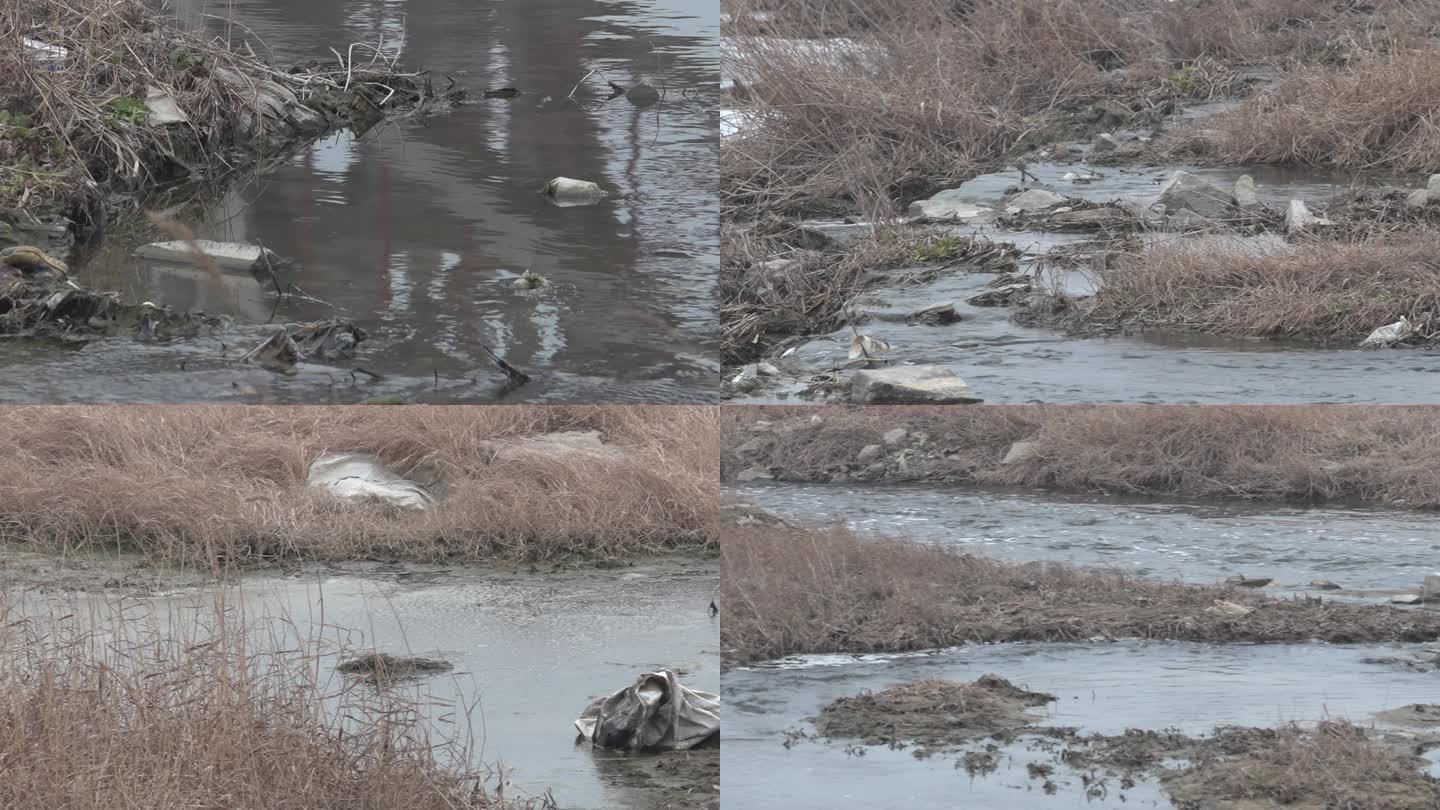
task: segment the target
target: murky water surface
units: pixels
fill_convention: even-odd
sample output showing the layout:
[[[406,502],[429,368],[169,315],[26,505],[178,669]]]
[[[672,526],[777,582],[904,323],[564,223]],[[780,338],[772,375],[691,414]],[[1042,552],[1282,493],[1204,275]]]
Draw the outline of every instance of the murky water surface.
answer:
[[[931,486],[731,485],[726,491],[788,518],[805,523],[843,522],[856,530],[907,535],[916,540],[956,546],[983,555],[1016,560],[1060,560],[1079,564],[1123,568],[1147,577],[1211,583],[1237,573],[1275,578],[1273,588],[1302,587],[1315,579],[1330,579],[1347,591],[1383,591],[1417,587],[1440,555],[1440,515],[1395,509],[1305,508],[1209,503],[1169,503],[1145,500],[953,489]]]
[[[722,789],[727,805],[784,810],[854,806],[1035,809],[1076,808],[1171,807],[1158,785],[1143,782],[1124,790],[1112,779],[1105,796],[1087,799],[1079,774],[1060,767],[1054,777],[1060,791],[1051,797],[1025,770],[1030,761],[1054,763],[1050,755],[1028,751],[1024,743],[1006,747],[999,771],[971,779],[951,755],[917,761],[910,752],[871,747],[861,756],[846,755],[846,742],[803,741],[784,749],[783,733],[796,728],[814,732],[807,721],[831,700],[922,678],[972,680],[993,671],[1026,688],[1054,693],[1060,700],[1035,713],[1040,725],[1079,727],[1084,732],[1119,733],[1128,728],[1176,728],[1199,735],[1221,725],[1271,726],[1290,721],[1307,723],[1326,718],[1346,718],[1369,726],[1376,712],[1440,697],[1434,673],[1397,672],[1361,662],[1362,658],[1396,653],[1393,647],[1374,645],[1335,647],[1320,645],[1219,646],[1183,643],[1118,643],[1110,644],[1013,644],[970,647],[927,655],[854,657],[808,656],[774,668],[726,671],[723,681],[727,714]]]
[[[125,596],[126,617],[198,639],[214,624],[216,600],[223,594],[232,614],[259,630],[257,639],[285,650],[299,640],[323,644],[322,672],[333,673],[337,649],[369,649],[447,659],[456,667],[403,689],[434,700],[425,711],[447,731],[464,730],[464,706],[476,706],[470,725],[475,745],[472,765],[504,765],[512,785],[507,794],[537,796],[549,789],[560,807],[587,810],[649,806],[632,794],[630,768],[575,744],[573,721],[591,698],[628,685],[642,672],[668,667],[684,670],[681,682],[706,691],[718,691],[718,624],[706,611],[718,574],[712,563],[638,565],[621,571],[583,574],[525,575],[464,568],[437,571],[431,566],[387,573],[245,577],[237,589],[185,591],[166,596]],[[114,591],[88,596],[60,593],[23,595],[25,610],[41,616],[71,613],[100,624],[112,621],[120,601]]]
[[[422,401],[485,401],[497,397],[503,379],[481,347],[488,346],[535,378],[510,399],[578,401],[693,401],[714,399],[718,373],[714,295],[718,268],[718,8],[711,0],[547,0],[525,3],[446,0],[239,0],[220,4],[180,0],[176,12],[185,24],[225,32],[224,15],[237,22],[229,32],[280,64],[335,59],[329,48],[384,41],[387,54],[403,46],[402,65],[432,69],[441,88],[448,75],[477,95],[486,88],[517,87],[523,94],[511,100],[477,99],[448,114],[382,126],[357,139],[347,131],[318,142],[272,172],[246,180],[200,212],[184,214],[200,238],[260,242],[297,264],[285,278],[312,299],[277,300],[269,285],[241,272],[217,282],[190,267],[133,259],[123,239],[115,240],[78,270],[87,285],[119,289],[136,299],[233,315],[242,325],[305,320],[341,313],[371,333],[354,363],[384,378],[314,367],[290,378],[228,364],[255,343],[253,335],[160,347],[110,340],[81,349],[7,345],[0,355],[0,399],[35,401],[209,401],[346,402],[387,395]],[[558,208],[537,191],[555,175],[593,180],[612,192],[599,206]],[[603,77],[629,87],[642,79],[666,90],[660,104],[644,107],[608,96]],[[510,283],[527,268],[552,282],[540,295],[519,293]],[[599,70],[569,99],[570,90],[591,70]]]

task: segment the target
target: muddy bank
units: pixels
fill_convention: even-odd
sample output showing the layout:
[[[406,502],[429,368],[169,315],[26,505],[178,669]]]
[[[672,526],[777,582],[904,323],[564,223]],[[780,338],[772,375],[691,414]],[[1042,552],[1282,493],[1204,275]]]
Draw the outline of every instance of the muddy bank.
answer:
[[[373,46],[352,47],[337,64],[310,63],[283,69],[266,63],[254,51],[179,29],[175,19],[140,2],[62,4],[48,1],[26,6],[24,24],[9,26],[14,40],[6,55],[7,81],[0,85],[0,159],[8,181],[0,185],[0,209],[7,209],[4,232],[12,238],[43,230],[51,237],[43,247],[64,253],[77,234],[88,239],[137,212],[137,201],[161,185],[233,173],[346,126],[362,131],[393,115],[448,108],[464,98],[463,90],[436,85],[429,73],[405,72]]]
[[[815,722],[817,732],[823,736],[861,739],[867,745],[917,744],[929,749],[939,748],[1020,728],[1032,721],[1026,709],[1056,701],[1056,696],[1019,688],[997,675],[986,675],[971,683],[935,680],[920,681],[896,686],[879,692],[838,699],[822,708]]]
[[[1440,417],[1440,410],[1419,406],[1348,408],[1309,406],[1104,406],[925,407],[870,409],[727,408],[723,416],[722,480],[771,480],[805,482],[923,482],[1035,488],[1063,492],[1310,503],[1344,503],[1430,509],[1440,506],[1440,481],[1426,472],[1440,467],[1431,436]]]
[[[828,652],[867,653],[930,649],[989,642],[1141,639],[1263,643],[1321,640],[1335,643],[1435,641],[1440,638],[1440,612],[1331,601],[1323,596],[1274,598],[1237,583],[1206,586],[1143,579],[1128,574],[1046,562],[1005,562],[931,545],[856,535],[845,529],[795,529],[748,527],[724,529],[721,544],[724,577],[721,592],[726,615],[722,638],[724,660],[732,664],[793,654]]]
[[[626,807],[635,810],[720,810],[721,749],[717,745],[696,749],[642,756],[604,755],[597,753],[597,766],[629,791]]]

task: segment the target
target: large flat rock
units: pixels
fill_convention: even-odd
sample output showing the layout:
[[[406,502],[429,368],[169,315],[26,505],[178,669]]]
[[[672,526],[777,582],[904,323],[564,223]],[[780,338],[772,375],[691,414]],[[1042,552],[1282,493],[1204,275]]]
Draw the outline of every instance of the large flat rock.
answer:
[[[962,379],[946,366],[924,365],[865,370],[857,372],[852,379],[851,401],[858,404],[971,404],[983,402]]]

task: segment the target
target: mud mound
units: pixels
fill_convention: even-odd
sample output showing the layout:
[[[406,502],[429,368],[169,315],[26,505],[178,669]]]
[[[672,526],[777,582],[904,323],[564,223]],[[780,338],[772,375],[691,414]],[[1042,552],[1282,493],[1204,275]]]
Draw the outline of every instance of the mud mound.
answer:
[[[931,748],[941,747],[1022,728],[1031,722],[1025,709],[1056,701],[1055,696],[1016,687],[998,675],[988,674],[972,683],[938,680],[923,680],[853,697],[841,698],[823,708],[816,722],[817,732],[826,737],[860,738],[868,745],[915,743]]]

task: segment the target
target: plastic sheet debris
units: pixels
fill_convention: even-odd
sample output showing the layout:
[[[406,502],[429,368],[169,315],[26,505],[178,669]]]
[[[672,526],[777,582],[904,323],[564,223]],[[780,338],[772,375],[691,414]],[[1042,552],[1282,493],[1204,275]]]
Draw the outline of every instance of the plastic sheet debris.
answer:
[[[283,261],[275,252],[252,244],[219,242],[202,240],[160,242],[144,245],[136,250],[136,256],[175,262],[192,262],[195,257],[191,246],[205,254],[216,266],[225,269],[243,270],[253,272],[283,265]]]
[[[57,71],[63,69],[63,62],[70,56],[67,48],[47,43],[36,39],[26,37],[22,39],[22,43],[26,50],[51,71]]]
[[[563,177],[557,177],[548,182],[543,189],[542,193],[553,201],[556,205],[564,207],[595,204],[604,199],[607,193],[596,183]]]
[[[377,500],[408,509],[425,509],[436,503],[437,499],[425,485],[398,475],[387,469],[380,459],[371,454],[324,454],[311,463],[307,477],[307,485],[325,489],[342,499]]]
[[[652,752],[690,749],[719,738],[720,729],[718,696],[682,686],[672,671],[662,671],[642,674],[633,685],[592,701],[574,723],[582,739],[591,743],[593,747],[619,751]]]
[[[1415,325],[1405,316],[1401,316],[1398,321],[1376,329],[1360,343],[1360,348],[1386,348],[1396,345],[1412,335],[1416,330]]]
[[[146,105],[149,112],[149,121],[153,124],[160,125],[189,122],[189,118],[178,106],[173,97],[163,89],[150,85],[147,89]]]

